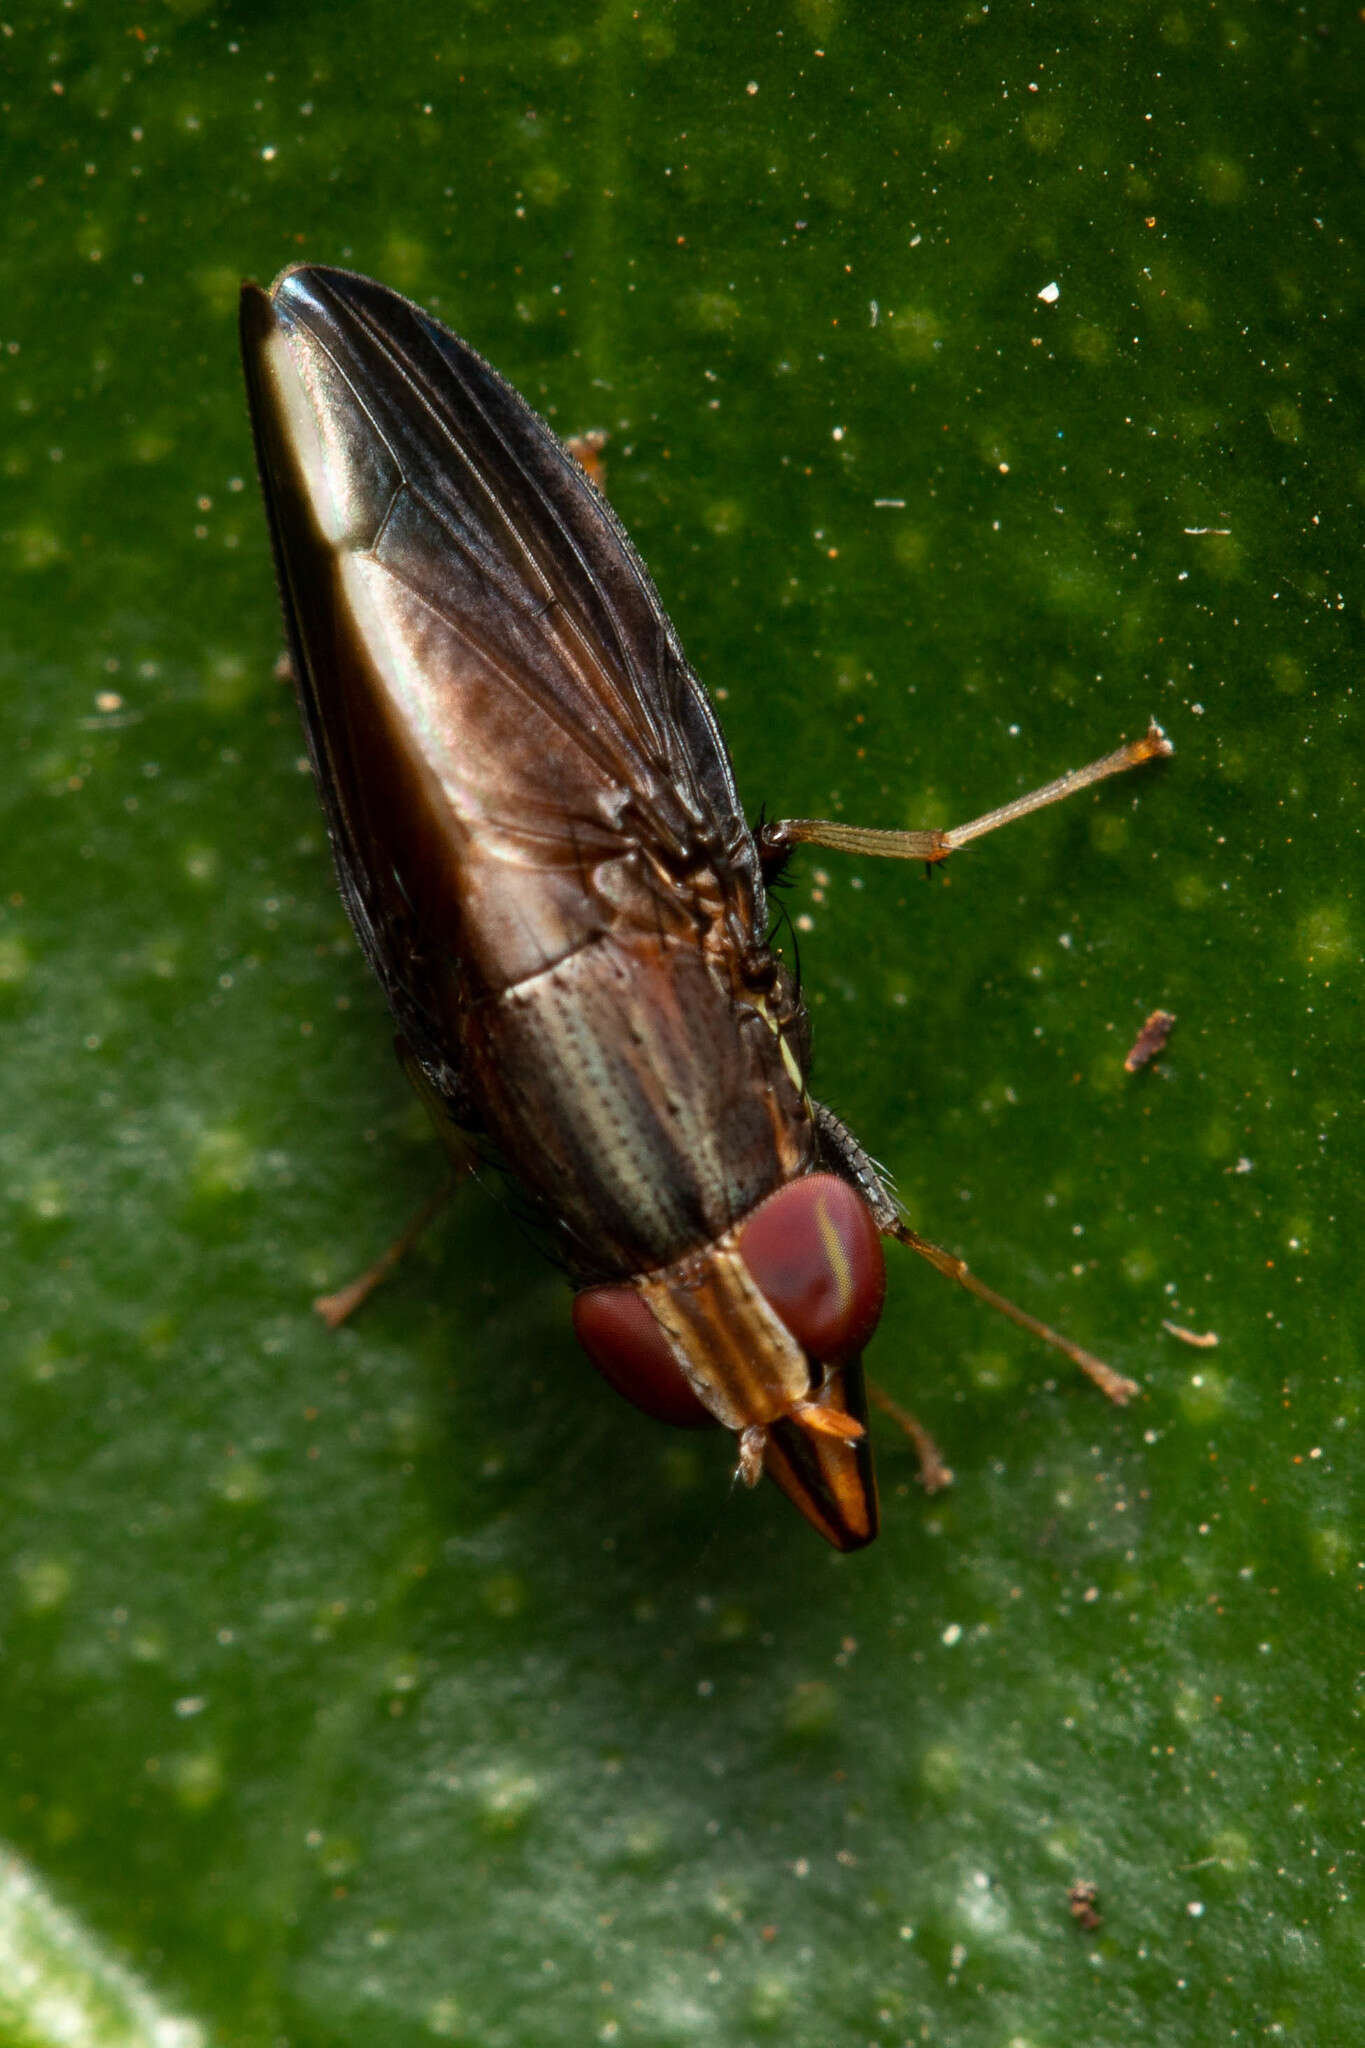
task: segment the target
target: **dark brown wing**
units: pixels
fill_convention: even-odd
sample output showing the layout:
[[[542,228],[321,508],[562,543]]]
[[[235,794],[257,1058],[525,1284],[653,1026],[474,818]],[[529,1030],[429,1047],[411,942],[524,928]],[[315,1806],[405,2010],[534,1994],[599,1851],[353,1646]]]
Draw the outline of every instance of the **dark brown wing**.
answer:
[[[591,941],[602,929],[695,932],[719,914],[738,937],[762,939],[763,889],[720,729],[636,553],[614,515],[545,423],[473,350],[397,294],[349,272],[306,266],[242,295],[242,342],[252,414],[309,739],[348,909],[402,1027],[429,1068],[442,1065],[440,1018],[472,995],[518,985]]]

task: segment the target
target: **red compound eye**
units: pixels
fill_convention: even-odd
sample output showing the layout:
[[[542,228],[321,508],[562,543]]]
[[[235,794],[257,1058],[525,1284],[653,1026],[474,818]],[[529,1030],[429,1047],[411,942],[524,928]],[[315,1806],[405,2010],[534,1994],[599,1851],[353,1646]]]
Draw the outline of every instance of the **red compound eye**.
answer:
[[[832,1365],[858,1354],[878,1322],[885,1294],[885,1270],[880,1235],[867,1204],[847,1183],[829,1174],[814,1174],[786,1185],[764,1201],[741,1228],[739,1249],[757,1285],[810,1358]]]
[[[575,1333],[587,1355],[616,1391],[646,1413],[677,1427],[713,1427],[714,1419],[699,1401],[673,1355],[666,1336],[641,1295],[629,1287],[606,1285],[582,1291],[574,1297],[572,1313]]]

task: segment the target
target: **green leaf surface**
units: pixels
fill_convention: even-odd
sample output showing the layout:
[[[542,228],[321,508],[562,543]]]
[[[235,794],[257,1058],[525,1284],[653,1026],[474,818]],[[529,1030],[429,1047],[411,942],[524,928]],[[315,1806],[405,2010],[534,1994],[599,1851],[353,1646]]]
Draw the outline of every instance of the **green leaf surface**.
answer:
[[[390,2044],[1051,2047],[1361,2039],[1359,1244],[1362,149],[1362,28],[1353,10],[1023,7],[543,5],[37,7],[6,20],[8,197],[4,231],[0,998],[5,1037],[0,1804],[0,2043]],[[564,1288],[498,1201],[468,1189],[362,1317],[329,1336],[308,1303],[364,1266],[432,1188],[441,1164],[340,909],[290,693],[235,352],[235,289],[302,257],[356,266],[412,294],[472,340],[564,431],[608,428],[607,483],[725,720],[749,810],[889,826],[953,823],[1161,721],[1177,757],[984,841],[946,875],[804,854],[786,893],[815,1024],[816,1086],[894,1174],[914,1224],[1144,1386],[1116,1411],[1011,1328],[893,1251],[890,1301],[868,1365],[935,1430],[957,1483],[926,1499],[907,1443],[878,1423],[884,1534],[860,1556],[830,1554],[772,1489],[734,1490],[728,1439],[668,1433],[616,1401],[574,1350]],[[1157,1005],[1179,1018],[1161,1058],[1129,1075],[1122,1056]],[[1075,1883],[1098,1886],[1098,1927],[1072,1914]]]

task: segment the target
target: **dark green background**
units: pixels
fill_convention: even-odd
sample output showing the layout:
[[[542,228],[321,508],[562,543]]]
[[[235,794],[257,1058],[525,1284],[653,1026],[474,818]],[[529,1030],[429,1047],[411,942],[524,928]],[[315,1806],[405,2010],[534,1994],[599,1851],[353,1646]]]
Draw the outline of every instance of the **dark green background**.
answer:
[[[23,0],[1,41],[7,194],[0,320],[4,1047],[3,1465],[0,2040],[242,2044],[953,2044],[974,2048],[1361,2040],[1361,1885],[1357,789],[1365,30],[1353,7],[1204,6],[609,5],[40,7]],[[967,816],[1161,718],[1177,759],[984,843],[932,887],[915,871],[806,856],[789,893],[816,1025],[816,1084],[896,1176],[915,1223],[1145,1384],[1142,1403],[1117,1413],[1008,1327],[897,1255],[872,1369],[937,1430],[958,1484],[926,1502],[904,1444],[878,1426],[885,1532],[867,1554],[835,1558],[772,1491],[732,1492],[727,1440],[671,1435],[615,1401],[574,1352],[564,1289],[497,1205],[468,1190],[382,1299],[334,1339],[307,1304],[372,1257],[440,1170],[338,903],[290,697],[235,356],[235,286],[304,256],[369,270],[441,312],[565,429],[610,428],[608,485],[724,714],[748,805],[894,826]],[[1160,1066],[1127,1077],[1121,1055],[1153,1005],[1180,1015]],[[1073,1925],[1067,1890],[1098,1883],[1103,1927]],[[1220,1338],[1191,1351],[1162,1318]]]

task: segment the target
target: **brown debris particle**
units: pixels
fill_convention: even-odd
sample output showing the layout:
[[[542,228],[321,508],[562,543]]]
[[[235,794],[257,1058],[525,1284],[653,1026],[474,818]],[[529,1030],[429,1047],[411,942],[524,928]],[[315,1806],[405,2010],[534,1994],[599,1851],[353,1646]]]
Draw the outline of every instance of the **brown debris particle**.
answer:
[[[1203,1349],[1217,1348],[1220,1340],[1216,1331],[1196,1332],[1167,1319],[1163,1319],[1162,1327],[1179,1340],[1196,1348]]]
[[[1071,1915],[1077,1926],[1087,1932],[1094,1932],[1102,1923],[1102,1916],[1097,1907],[1098,1889],[1095,1884],[1085,1881],[1077,1881],[1069,1888],[1068,1899]]]
[[[1163,1050],[1176,1021],[1175,1014],[1162,1009],[1155,1009],[1148,1015],[1124,1061],[1125,1069],[1132,1074],[1144,1067]]]
[[[567,437],[564,444],[569,453],[574,457],[592,482],[600,491],[605,487],[605,465],[602,458],[602,454],[610,435],[605,429],[591,429],[578,434]]]

